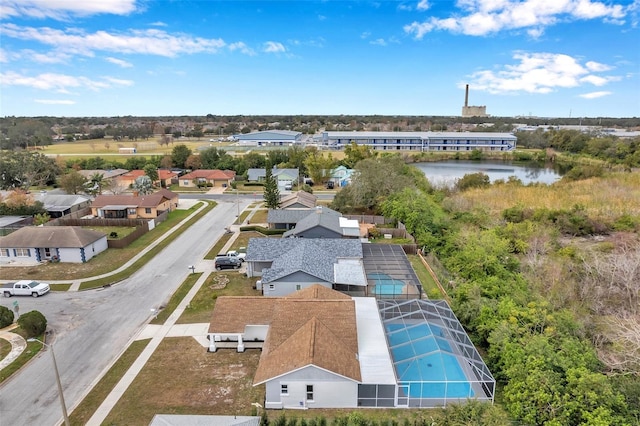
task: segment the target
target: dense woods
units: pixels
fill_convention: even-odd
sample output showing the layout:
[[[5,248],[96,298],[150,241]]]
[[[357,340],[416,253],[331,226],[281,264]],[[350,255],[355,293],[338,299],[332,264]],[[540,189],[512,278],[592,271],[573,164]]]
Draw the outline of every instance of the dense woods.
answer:
[[[478,184],[438,190],[432,189],[424,176],[411,173],[406,165],[392,156],[360,161],[355,167],[360,172],[351,186],[336,197],[333,207],[346,211],[371,211],[402,221],[444,279],[455,312],[483,353],[491,370],[502,385],[500,400],[511,417],[526,425],[631,425],[640,423],[640,324],[638,316],[638,296],[640,289],[640,177],[639,173],[610,173],[584,180],[565,179],[553,185],[524,185],[516,180],[491,184],[480,175],[467,180]],[[625,193],[623,202],[617,198]]]

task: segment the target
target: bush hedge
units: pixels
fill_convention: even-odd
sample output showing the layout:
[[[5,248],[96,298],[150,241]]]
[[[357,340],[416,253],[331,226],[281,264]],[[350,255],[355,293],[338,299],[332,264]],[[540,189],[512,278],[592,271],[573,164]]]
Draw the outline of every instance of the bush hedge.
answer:
[[[18,319],[18,324],[25,332],[27,334],[27,338],[34,337],[41,335],[45,332],[47,325],[47,320],[41,312],[34,310],[21,315]]]
[[[3,328],[13,324],[14,317],[14,313],[9,308],[2,306],[0,306],[0,328]]]

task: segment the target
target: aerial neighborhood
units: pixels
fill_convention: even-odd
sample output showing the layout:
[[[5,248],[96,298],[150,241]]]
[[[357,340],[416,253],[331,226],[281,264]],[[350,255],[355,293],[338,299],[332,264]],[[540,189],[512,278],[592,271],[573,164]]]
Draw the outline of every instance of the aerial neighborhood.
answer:
[[[354,412],[373,424],[396,408],[407,421],[428,412],[443,421],[456,415],[453,408],[478,412],[475,425],[489,419],[521,419],[529,425],[532,413],[517,411],[519,404],[535,404],[539,383],[527,385],[527,376],[559,374],[568,382],[579,371],[619,397],[607,407],[611,419],[623,419],[622,407],[635,415],[613,373],[636,371],[633,362],[615,364],[629,355],[614,324],[635,324],[629,315],[637,311],[638,287],[602,265],[616,263],[638,279],[640,219],[637,162],[625,169],[612,162],[606,174],[578,161],[559,169],[553,164],[568,160],[556,141],[589,137],[592,145],[610,140],[606,134],[553,129],[533,142],[530,131],[473,125],[463,121],[448,124],[467,131],[319,131],[313,134],[274,128],[229,135],[213,129],[209,136],[149,135],[141,142],[121,137],[120,144],[136,148],[109,156],[109,138],[68,141],[58,138],[34,151],[18,145],[3,152],[0,228],[0,274],[3,296],[1,341],[11,342],[0,360],[0,374],[13,364],[12,379],[0,381],[3,397],[15,393],[33,374],[49,376],[52,361],[42,356],[27,364],[21,358],[27,350],[55,350],[55,380],[46,385],[61,398],[41,411],[52,418],[86,424],[118,423],[151,424],[266,424],[272,419],[318,419],[318,413],[349,425]],[[606,280],[611,283],[608,304],[589,305],[594,312],[607,313],[611,344],[594,349],[586,332],[575,334],[580,320],[568,312],[573,303],[567,289],[554,283],[563,279],[580,291],[578,300],[587,306]],[[572,196],[591,197],[614,181],[629,199],[614,211],[595,200],[578,206]],[[560,366],[529,363],[540,351],[554,351],[566,347]],[[99,402],[85,402],[86,387],[104,394]],[[638,147],[637,139],[618,139],[630,151]],[[80,377],[69,364],[71,359],[87,374]],[[65,160],[64,151],[86,152]],[[78,341],[87,342],[89,348],[77,353]],[[564,393],[581,392],[567,382]],[[127,372],[110,369],[123,361]],[[65,311],[77,316],[73,328]],[[114,346],[96,351],[102,341]],[[615,296],[626,289],[629,299]],[[582,271],[571,276],[564,268]]]

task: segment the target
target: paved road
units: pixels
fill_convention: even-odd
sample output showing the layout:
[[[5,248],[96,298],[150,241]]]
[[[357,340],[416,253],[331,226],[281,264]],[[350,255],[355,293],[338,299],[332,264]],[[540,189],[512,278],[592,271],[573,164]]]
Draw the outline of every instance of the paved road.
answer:
[[[237,210],[235,202],[220,201],[218,205],[201,220],[187,230],[144,267],[128,279],[115,286],[105,289],[73,293],[51,293],[41,298],[4,299],[0,303],[9,308],[13,300],[19,300],[21,313],[35,309],[43,312],[56,332],[54,347],[67,405],[70,411],[79,402],[101,373],[121,352],[150,318],[152,309],[166,302],[190,271],[187,267],[198,262],[235,219]],[[43,426],[58,424],[62,419],[51,359],[46,353],[38,357],[19,373],[0,386],[0,426],[34,425]],[[240,199],[240,209],[244,209],[250,202]]]
[[[204,194],[196,193],[198,194],[180,193],[180,198],[185,199],[209,199],[219,201],[225,201],[235,203],[238,199],[240,203],[247,202],[263,201],[263,197],[261,193],[257,193],[256,195],[243,193],[237,195],[233,193],[215,194]],[[316,195],[319,200],[333,200],[335,196],[335,192],[315,192],[314,195]]]

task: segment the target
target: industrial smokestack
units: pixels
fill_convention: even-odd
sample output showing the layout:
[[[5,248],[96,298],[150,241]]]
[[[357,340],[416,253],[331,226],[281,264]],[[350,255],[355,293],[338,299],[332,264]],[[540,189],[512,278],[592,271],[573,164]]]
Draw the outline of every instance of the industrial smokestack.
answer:
[[[467,83],[465,91],[465,101],[464,106],[467,107],[468,107],[468,100],[469,90],[469,86]]]

